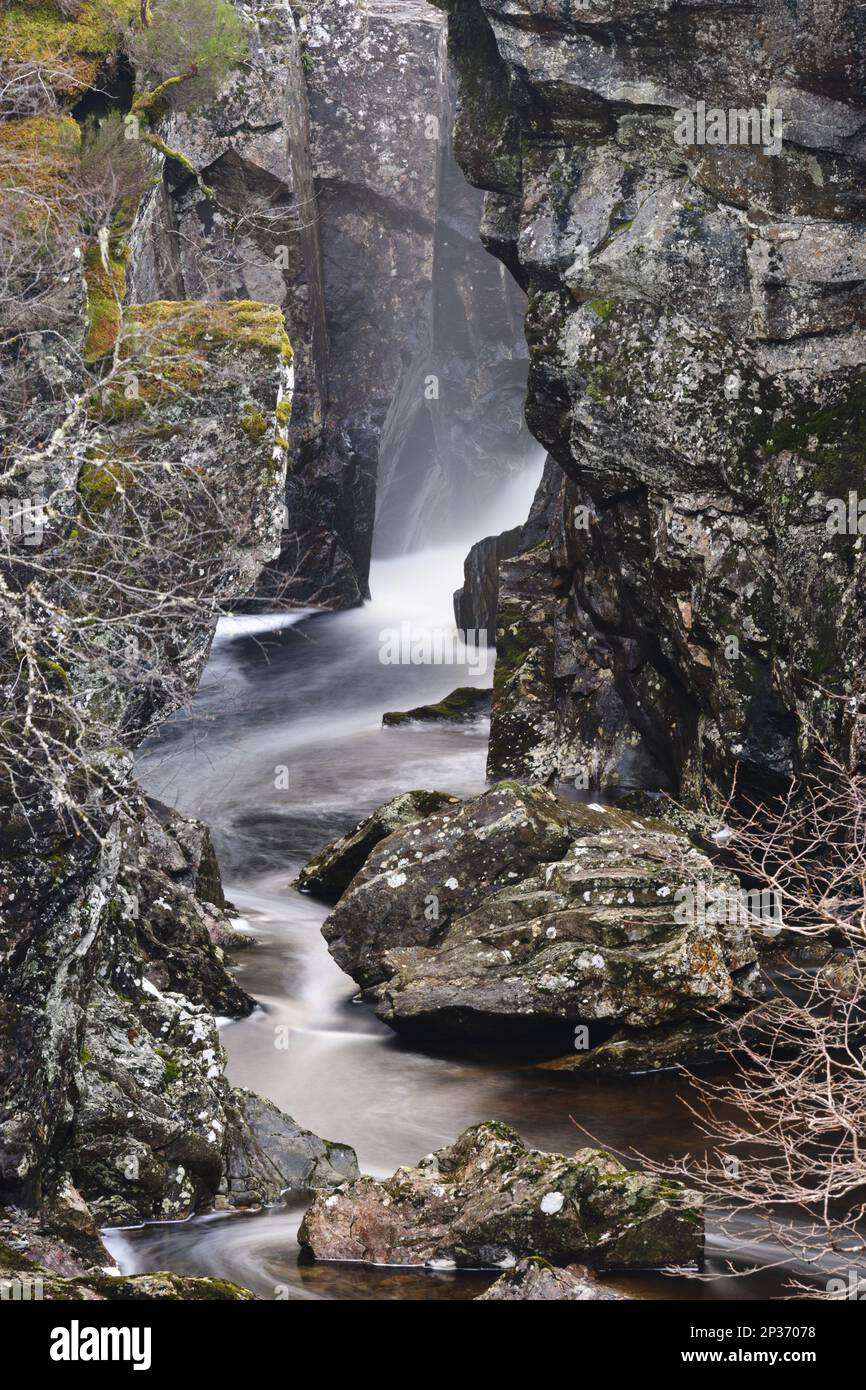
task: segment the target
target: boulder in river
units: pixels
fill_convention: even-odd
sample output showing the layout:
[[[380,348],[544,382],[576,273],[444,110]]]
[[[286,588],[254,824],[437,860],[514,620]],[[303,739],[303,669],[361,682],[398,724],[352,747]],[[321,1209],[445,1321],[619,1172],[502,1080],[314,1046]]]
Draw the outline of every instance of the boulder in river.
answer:
[[[400,829],[415,825],[422,819],[445,806],[458,804],[459,799],[443,792],[415,790],[404,793],[381,806],[346,835],[328,844],[301,869],[297,881],[297,887],[329,903],[336,903],[379,842]]]
[[[240,1122],[233,1125],[226,1163],[232,1205],[243,1205],[262,1201],[263,1194],[308,1188],[331,1187],[356,1178],[359,1172],[355,1151],[348,1145],[325,1140],[305,1129],[271,1102],[249,1090],[235,1088],[232,1094],[233,1108]]]
[[[388,727],[414,722],[452,723],[477,718],[490,713],[492,690],[473,687],[459,687],[438,702],[413,708],[407,711],[388,711],[383,716],[382,725]]]
[[[561,1266],[586,1258],[600,1268],[651,1268],[699,1261],[703,1246],[701,1196],[681,1185],[628,1169],[603,1150],[584,1148],[569,1156],[528,1149],[513,1128],[497,1122],[484,1122],[465,1131],[452,1145],[422,1159],[416,1167],[400,1169],[383,1183],[366,1176],[327,1195],[317,1195],[299,1230],[300,1244],[320,1260],[351,1260],[379,1264],[425,1265],[433,1269],[511,1267],[524,1256],[539,1255]]]
[[[336,961],[365,988],[376,987],[379,1016],[398,1030],[466,1040],[491,1035],[561,1034],[566,1026],[594,1022],[644,1028],[683,1019],[733,1001],[736,976],[746,974],[757,956],[751,934],[739,916],[700,911],[702,885],[736,906],[737,886],[680,833],[615,808],[568,802],[545,788],[505,782],[478,797],[437,813],[380,843],[322,928]]]
[[[576,1264],[557,1269],[540,1257],[529,1257],[519,1261],[515,1267],[501,1276],[486,1292],[474,1301],[618,1301],[626,1299],[625,1295],[600,1283],[588,1267]]]

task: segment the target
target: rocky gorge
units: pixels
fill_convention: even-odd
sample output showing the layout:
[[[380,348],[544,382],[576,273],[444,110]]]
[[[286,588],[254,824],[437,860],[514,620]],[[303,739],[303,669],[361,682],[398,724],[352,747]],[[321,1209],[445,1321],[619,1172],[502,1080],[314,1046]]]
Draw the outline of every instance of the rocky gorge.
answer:
[[[443,1275],[462,1298],[586,1301],[641,1297],[643,1271],[701,1266],[707,1257],[702,1193],[621,1155],[643,1145],[642,1078],[663,1087],[679,1065],[723,1063],[776,1000],[775,935],[740,910],[742,884],[718,839],[732,782],[743,799],[771,798],[828,756],[863,771],[862,486],[864,15],[854,3],[658,4],[641,1],[329,0],[222,6],[211,60],[160,68],[145,40],[183,0],[18,0],[0,11],[0,53],[11,74],[2,97],[3,235],[24,265],[3,298],[2,491],[38,526],[3,530],[0,657],[0,1279],[41,1279],[48,1298],[222,1300],[285,1296],[271,1272],[231,1259],[228,1230],[258,1232],[273,1218],[293,1262],[289,1297],[326,1285],[328,1266],[419,1269],[416,1298]],[[696,106],[781,112],[778,144],[682,144],[679,114]],[[463,634],[453,672],[422,657],[390,669],[380,656],[386,630],[417,615],[421,636]],[[692,1141],[655,1118],[651,1155]],[[444,624],[424,590],[452,597],[452,551],[463,574]],[[659,1088],[646,1110],[672,1111],[677,1097]],[[590,1148],[574,1129],[600,1105]],[[188,1234],[147,1233],[155,1222],[188,1224]],[[190,0],[206,23],[221,0]],[[709,894],[724,910],[693,912]]]

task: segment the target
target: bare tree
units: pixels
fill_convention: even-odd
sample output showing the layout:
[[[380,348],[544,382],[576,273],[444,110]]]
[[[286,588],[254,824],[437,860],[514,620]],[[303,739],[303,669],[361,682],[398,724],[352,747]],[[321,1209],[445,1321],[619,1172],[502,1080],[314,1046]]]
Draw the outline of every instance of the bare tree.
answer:
[[[722,1077],[691,1075],[687,1104],[708,1149],[700,1157],[689,1155],[670,1166],[644,1160],[651,1168],[678,1176],[705,1194],[709,1218],[731,1250],[747,1239],[750,1259],[729,1261],[731,1275],[776,1267],[782,1269],[789,1297],[860,1297],[866,1290],[866,779],[826,754],[820,769],[797,780],[773,802],[743,806],[733,794],[725,812],[722,840],[728,861],[744,882],[773,894],[783,928],[763,966],[771,1000],[725,1027],[732,1069]]]

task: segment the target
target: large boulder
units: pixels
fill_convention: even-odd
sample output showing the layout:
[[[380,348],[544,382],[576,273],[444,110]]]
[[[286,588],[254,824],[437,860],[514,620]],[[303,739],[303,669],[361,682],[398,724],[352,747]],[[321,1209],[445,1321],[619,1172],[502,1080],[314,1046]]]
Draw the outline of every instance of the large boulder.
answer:
[[[507,1034],[523,1040],[539,1034],[562,1035],[578,1023],[648,1027],[685,1018],[733,1001],[737,976],[746,975],[757,954],[749,928],[736,911],[701,912],[701,886],[726,904],[738,902],[736,884],[681,834],[618,809],[565,801],[545,788],[507,783],[387,838],[373,854],[322,928],[335,959],[365,988],[375,987],[380,1017],[398,1030],[468,1041]]]
[[[328,844],[301,869],[297,881],[298,888],[331,903],[336,903],[379,843],[398,830],[412,826],[444,806],[458,804],[459,799],[447,793],[417,790],[404,793],[379,807],[348,834]]]
[[[480,798],[444,807],[407,829],[396,831],[373,850],[352,886],[323,926],[323,933],[336,962],[366,988],[382,981],[388,974],[384,954],[394,946],[427,944],[454,918],[480,903],[490,892],[518,881],[540,864],[561,858],[579,821],[578,812],[543,789],[506,782]]]
[[[434,1269],[508,1267],[524,1256],[540,1255],[561,1266],[583,1258],[602,1268],[650,1268],[698,1261],[704,1246],[700,1196],[683,1186],[629,1170],[604,1151],[585,1148],[568,1157],[527,1148],[515,1131],[502,1123],[486,1122],[466,1130],[452,1145],[422,1159],[417,1167],[400,1169],[384,1183],[365,1177],[313,1202],[299,1230],[300,1244],[318,1259],[363,1261],[378,1264],[425,1265]]]

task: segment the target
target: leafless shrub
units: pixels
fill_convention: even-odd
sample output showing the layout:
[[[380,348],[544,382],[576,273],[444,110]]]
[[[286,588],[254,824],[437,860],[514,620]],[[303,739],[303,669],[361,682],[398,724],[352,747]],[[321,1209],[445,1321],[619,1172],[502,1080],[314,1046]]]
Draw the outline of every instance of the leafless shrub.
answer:
[[[644,1159],[650,1168],[681,1178],[705,1194],[708,1214],[722,1240],[733,1250],[749,1231],[750,1259],[729,1262],[732,1275],[775,1267],[784,1269],[789,1296],[844,1298],[849,1288],[866,1288],[866,780],[827,754],[819,770],[801,778],[773,803],[738,808],[733,797],[725,815],[726,855],[743,880],[773,892],[782,906],[784,929],[764,970],[775,998],[732,1025],[726,1048],[734,1068],[721,1078],[691,1075],[688,1106],[707,1147],[706,1155],[663,1166]]]

